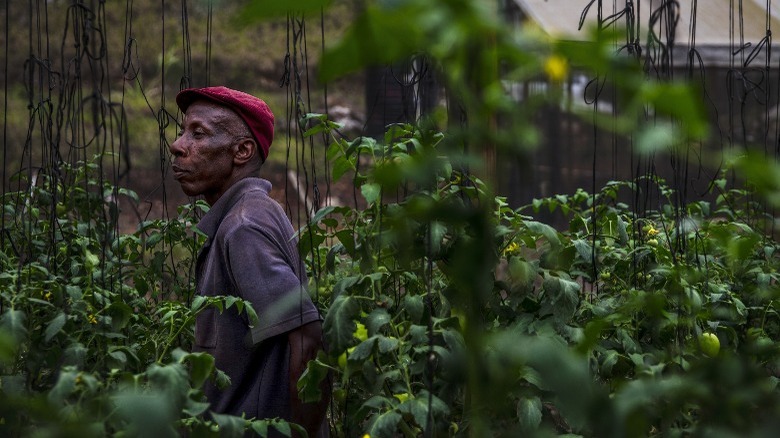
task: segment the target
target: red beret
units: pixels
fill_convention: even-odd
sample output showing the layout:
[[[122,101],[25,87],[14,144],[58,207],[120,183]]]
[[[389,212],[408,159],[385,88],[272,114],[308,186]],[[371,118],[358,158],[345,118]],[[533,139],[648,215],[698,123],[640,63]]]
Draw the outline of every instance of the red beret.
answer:
[[[184,113],[192,103],[199,99],[206,99],[222,105],[232,110],[242,118],[249,128],[260,149],[263,162],[267,158],[269,149],[273,140],[274,130],[274,115],[266,103],[262,100],[249,94],[222,86],[215,87],[197,88],[184,89],[177,94],[176,103]]]

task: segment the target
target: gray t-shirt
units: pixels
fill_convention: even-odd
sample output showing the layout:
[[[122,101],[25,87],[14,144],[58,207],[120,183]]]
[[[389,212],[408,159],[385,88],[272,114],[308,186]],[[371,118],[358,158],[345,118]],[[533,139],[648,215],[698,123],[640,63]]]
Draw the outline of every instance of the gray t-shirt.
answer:
[[[215,356],[215,365],[230,377],[232,384],[221,391],[208,381],[204,390],[214,412],[238,415],[245,413],[247,418],[290,418],[289,382],[289,345],[286,333],[321,318],[304,287],[307,282],[304,268],[299,257],[292,226],[278,203],[268,196],[271,183],[261,178],[245,178],[230,187],[211,208],[197,226],[209,237],[198,257],[196,268],[197,293],[208,296],[231,295],[250,301],[259,318],[257,325],[251,328],[246,313],[239,314],[233,307],[220,314],[217,309],[209,308],[198,316],[195,329],[195,350],[207,352]]]

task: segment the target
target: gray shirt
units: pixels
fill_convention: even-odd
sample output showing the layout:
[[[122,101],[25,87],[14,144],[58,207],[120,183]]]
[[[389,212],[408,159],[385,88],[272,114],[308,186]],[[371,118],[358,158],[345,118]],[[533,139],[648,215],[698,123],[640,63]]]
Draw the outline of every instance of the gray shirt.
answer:
[[[260,320],[253,328],[245,313],[238,313],[234,306],[220,314],[217,309],[209,308],[198,316],[195,329],[195,350],[208,352],[215,357],[215,365],[231,378],[231,386],[221,390],[208,381],[204,390],[214,412],[238,415],[245,413],[247,418],[290,418],[289,381],[289,346],[286,333],[321,318],[304,287],[307,282],[305,271],[299,256],[292,226],[278,203],[268,196],[271,183],[261,178],[245,178],[230,187],[214,204],[197,226],[209,237],[198,257],[196,268],[197,293],[203,295],[232,295],[250,301]]]

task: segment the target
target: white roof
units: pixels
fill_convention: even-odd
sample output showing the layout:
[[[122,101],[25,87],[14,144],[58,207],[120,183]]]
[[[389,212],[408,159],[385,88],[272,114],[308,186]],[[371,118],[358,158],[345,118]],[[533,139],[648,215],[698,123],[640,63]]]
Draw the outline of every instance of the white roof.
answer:
[[[689,46],[694,36],[696,47],[708,46],[731,47],[738,47],[743,43],[751,43],[754,48],[766,35],[767,25],[775,34],[780,35],[780,0],[742,0],[742,13],[740,18],[739,1],[731,0],[679,0],[680,12],[675,34],[676,44]],[[554,37],[563,39],[586,40],[588,33],[585,28],[595,26],[597,19],[598,0],[591,7],[587,15],[583,29],[578,31],[580,16],[591,0],[514,0],[525,14],[539,25],[545,32]],[[639,43],[643,45],[647,42],[647,32],[652,10],[656,10],[665,2],[661,0],[633,0],[641,37]],[[602,18],[606,18],[625,8],[629,0],[602,0]],[[617,20],[619,25],[626,26],[626,17]],[[656,27],[656,34],[663,35],[659,23]],[[695,22],[695,36],[692,32],[691,22]],[[696,7],[695,21],[691,12]],[[766,11],[768,2],[770,11]]]

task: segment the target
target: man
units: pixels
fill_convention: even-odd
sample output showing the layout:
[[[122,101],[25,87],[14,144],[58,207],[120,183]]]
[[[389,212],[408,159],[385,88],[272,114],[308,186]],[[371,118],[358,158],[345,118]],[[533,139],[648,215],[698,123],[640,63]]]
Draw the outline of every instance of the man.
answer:
[[[246,315],[231,308],[222,313],[210,308],[199,315],[195,327],[195,349],[213,354],[216,366],[231,378],[230,386],[221,390],[210,383],[206,383],[205,392],[214,412],[253,417],[258,419],[278,417],[303,425],[310,437],[327,435],[327,426],[324,422],[327,397],[317,404],[304,404],[298,399],[297,382],[308,361],[314,358],[322,347],[321,317],[305,290],[306,274],[299,257],[290,222],[279,205],[268,195],[271,184],[258,176],[273,139],[274,116],[264,101],[250,95],[224,86],[182,90],[175,98],[179,107],[185,114],[180,136],[170,145],[174,176],[188,196],[202,195],[211,208],[197,225],[208,237],[196,263],[196,292],[203,295],[234,295],[251,302],[259,318],[258,324],[252,328]]]

